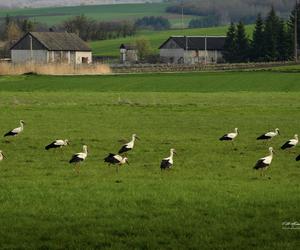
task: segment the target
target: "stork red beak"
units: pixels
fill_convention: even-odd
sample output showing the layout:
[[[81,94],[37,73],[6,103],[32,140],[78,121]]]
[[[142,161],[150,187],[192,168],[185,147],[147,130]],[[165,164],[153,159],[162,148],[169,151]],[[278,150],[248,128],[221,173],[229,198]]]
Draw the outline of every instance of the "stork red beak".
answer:
[[[130,165],[128,161],[125,162],[129,165]]]
[[[3,158],[7,159],[7,157],[2,153]]]

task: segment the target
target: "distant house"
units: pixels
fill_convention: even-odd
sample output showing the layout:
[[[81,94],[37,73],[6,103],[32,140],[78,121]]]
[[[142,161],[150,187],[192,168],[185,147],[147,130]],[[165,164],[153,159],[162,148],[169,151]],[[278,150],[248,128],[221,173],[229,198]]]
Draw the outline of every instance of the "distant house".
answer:
[[[11,57],[12,63],[23,63],[30,62],[46,64],[47,63],[60,63],[75,64],[92,63],[92,53],[90,47],[77,35],[73,33],[59,32],[30,32],[25,35],[11,47]]]
[[[162,62],[169,63],[185,64],[206,63],[216,63],[223,62],[223,53],[226,36],[173,36],[168,39],[159,47],[160,53],[160,58]]]
[[[120,59],[121,63],[127,63],[125,62],[134,63],[138,61],[137,49],[136,46],[129,44],[121,44],[120,49]]]

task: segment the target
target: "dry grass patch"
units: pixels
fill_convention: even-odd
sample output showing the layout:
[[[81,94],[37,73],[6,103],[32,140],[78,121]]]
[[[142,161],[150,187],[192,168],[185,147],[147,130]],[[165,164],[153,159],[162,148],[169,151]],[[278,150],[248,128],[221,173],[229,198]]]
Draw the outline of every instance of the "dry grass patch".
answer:
[[[5,62],[0,63],[0,75],[20,75],[32,73],[32,74],[47,75],[92,75],[107,74],[111,73],[111,68],[107,65],[102,64],[80,65],[58,64],[36,64],[32,63],[22,64],[13,64]]]

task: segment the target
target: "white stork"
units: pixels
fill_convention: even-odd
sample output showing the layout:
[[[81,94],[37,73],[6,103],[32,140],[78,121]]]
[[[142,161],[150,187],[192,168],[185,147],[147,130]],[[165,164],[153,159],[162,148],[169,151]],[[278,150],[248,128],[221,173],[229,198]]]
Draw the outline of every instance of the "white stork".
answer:
[[[235,128],[235,131],[231,133],[226,134],[219,139],[221,141],[232,141],[238,136],[239,132],[238,128]]]
[[[20,127],[15,128],[11,130],[4,135],[4,137],[11,136],[16,136],[21,133],[24,129],[25,122],[22,120],[20,120]]]
[[[119,166],[124,165],[126,162],[129,166],[128,158],[127,157],[123,157],[119,155],[111,153],[106,157],[104,158],[104,162],[108,163],[108,165],[116,165],[116,170],[118,174],[118,170]]]
[[[269,148],[270,155],[269,155],[258,160],[255,166],[254,167],[255,170],[262,170],[261,175],[263,175],[263,171],[265,170],[271,165],[273,158],[274,151],[272,147]]]
[[[60,139],[56,140],[51,143],[44,148],[47,150],[52,149],[61,148],[65,146],[69,145],[69,141],[67,139],[63,140]]]
[[[295,134],[294,138],[289,140],[284,144],[281,146],[282,151],[283,150],[295,147],[298,143],[299,142],[298,137],[298,136],[299,135]]]
[[[280,132],[278,128],[276,128],[275,131],[268,132],[258,137],[257,140],[270,140],[277,136],[278,135],[280,135]]]
[[[83,145],[83,152],[77,153],[73,155],[69,162],[71,164],[73,163],[77,165],[76,171],[79,173],[79,164],[85,160],[88,154],[87,147],[86,145]]]
[[[0,161],[2,161],[5,157],[6,159],[5,155],[4,155],[2,150],[0,150]]]
[[[135,141],[136,139],[139,140],[139,137],[135,134],[132,135],[132,140],[129,142],[123,145],[121,149],[120,149],[118,153],[121,154],[131,150],[134,148]]]
[[[161,165],[160,166],[161,170],[168,169],[172,168],[173,164],[173,159],[174,153],[176,156],[176,150],[172,148],[171,150],[170,148],[170,156],[166,158],[165,158],[161,161]]]

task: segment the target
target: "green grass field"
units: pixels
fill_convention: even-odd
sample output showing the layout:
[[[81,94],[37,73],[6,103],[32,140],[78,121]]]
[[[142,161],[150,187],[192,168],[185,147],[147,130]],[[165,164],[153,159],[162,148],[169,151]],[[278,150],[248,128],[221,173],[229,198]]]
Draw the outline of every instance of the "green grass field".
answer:
[[[115,57],[119,56],[119,48],[122,43],[129,44],[133,44],[138,39],[143,38],[148,39],[150,43],[154,53],[158,53],[159,46],[171,36],[180,35],[186,35],[190,36],[201,35],[226,35],[228,28],[227,26],[222,26],[218,27],[207,28],[189,29],[176,29],[164,31],[142,31],[138,32],[135,36],[123,38],[109,40],[95,41],[89,43],[93,51],[93,55],[100,56],[115,56]],[[254,27],[253,25],[247,25],[246,28],[248,35],[251,35]]]
[[[84,14],[89,17],[101,21],[124,20],[132,20],[146,16],[163,16],[169,19],[173,27],[181,27],[181,15],[168,13],[165,13],[165,9],[170,4],[162,3],[154,3],[152,4],[128,4],[106,5],[86,6],[64,7],[39,8],[35,9],[28,8],[22,9],[4,9],[0,10],[0,18],[4,17],[8,14],[11,16],[25,16],[37,21],[51,25],[60,23],[69,18],[73,16]],[[184,24],[187,25],[193,16],[184,15]]]
[[[0,249],[252,249],[298,249],[300,230],[282,230],[282,223],[299,221],[300,198],[299,194],[300,164],[295,161],[300,149],[296,149],[291,152],[282,152],[278,147],[300,130],[299,122],[300,112],[300,76],[298,72],[233,72],[229,73],[200,73],[65,77],[30,76],[0,77],[0,133],[4,134],[8,130],[17,126],[20,119],[25,120],[26,126],[23,134],[7,143],[1,138],[0,147],[8,157],[0,163]],[[141,139],[132,152],[128,154],[130,165],[121,168],[118,177],[114,168],[104,165],[103,158],[110,152],[116,152],[120,146],[119,139],[130,138],[132,133],[137,133]],[[270,144],[276,149],[274,162],[263,178],[252,169],[257,159],[266,155]],[[78,176],[68,162],[73,152],[80,152],[83,142],[89,146],[89,155]],[[160,160],[167,155],[172,146],[178,151],[172,171],[161,172],[159,168]],[[72,144],[60,152],[46,152],[43,146],[57,138],[68,138]],[[262,133],[278,127],[282,134],[269,143],[257,142],[256,137]],[[237,127],[241,130],[233,147],[230,143],[221,143],[217,138]]]

